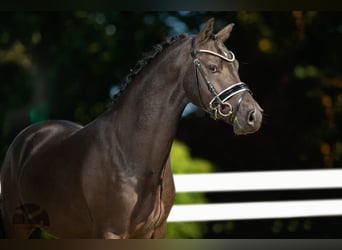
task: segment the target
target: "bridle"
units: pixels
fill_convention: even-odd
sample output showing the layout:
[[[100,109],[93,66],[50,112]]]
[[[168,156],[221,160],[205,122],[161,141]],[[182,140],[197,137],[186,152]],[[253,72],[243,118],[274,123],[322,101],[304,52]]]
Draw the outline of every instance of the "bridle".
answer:
[[[230,117],[230,122],[233,123],[239,109],[242,101],[247,93],[253,94],[252,93],[247,84],[243,82],[239,82],[232,85],[228,87],[219,93],[215,89],[208,77],[205,73],[199,59],[196,56],[201,53],[211,54],[220,58],[221,59],[230,63],[235,60],[235,56],[233,52],[229,51],[230,58],[221,55],[215,52],[208,50],[197,50],[195,44],[195,37],[193,37],[191,47],[191,55],[193,59],[194,69],[197,87],[198,93],[200,100],[201,104],[205,111],[209,113],[214,119],[218,119],[219,115],[226,117]],[[213,98],[209,103],[209,107],[205,106],[201,97],[198,76],[197,71],[199,71],[205,82],[209,91]],[[242,93],[238,101],[235,109],[233,109],[232,105],[227,101],[238,93]],[[228,112],[222,111],[226,108],[228,108]],[[212,39],[216,39],[215,35]]]

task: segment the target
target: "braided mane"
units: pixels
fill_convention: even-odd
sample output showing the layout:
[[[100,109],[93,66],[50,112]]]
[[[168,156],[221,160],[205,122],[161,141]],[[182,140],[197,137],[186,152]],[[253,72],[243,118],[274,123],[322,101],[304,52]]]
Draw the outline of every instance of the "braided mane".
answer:
[[[135,78],[144,68],[148,63],[149,63],[158,55],[171,45],[188,37],[186,34],[182,33],[168,38],[159,44],[153,46],[153,49],[149,52],[140,60],[136,64],[133,69],[131,69],[129,74],[125,77],[124,81],[122,81],[121,86],[119,92],[115,94],[112,98],[112,104],[114,107],[116,103],[117,105],[118,100],[121,95],[129,85]]]

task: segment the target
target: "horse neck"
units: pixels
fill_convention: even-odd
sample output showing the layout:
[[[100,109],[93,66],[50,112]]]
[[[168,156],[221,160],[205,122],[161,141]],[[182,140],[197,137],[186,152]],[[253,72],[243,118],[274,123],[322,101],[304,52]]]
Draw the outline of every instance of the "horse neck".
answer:
[[[106,119],[111,121],[106,133],[111,135],[113,147],[129,158],[130,165],[124,168],[140,169],[142,172],[149,168],[154,172],[162,167],[165,163],[169,155],[170,149],[176,132],[178,121],[183,110],[188,101],[183,88],[183,77],[185,73],[184,63],[190,63],[190,56],[184,48],[188,43],[183,41],[180,45],[168,49],[162,53],[145,67],[123,93],[119,100],[118,106],[107,113]]]

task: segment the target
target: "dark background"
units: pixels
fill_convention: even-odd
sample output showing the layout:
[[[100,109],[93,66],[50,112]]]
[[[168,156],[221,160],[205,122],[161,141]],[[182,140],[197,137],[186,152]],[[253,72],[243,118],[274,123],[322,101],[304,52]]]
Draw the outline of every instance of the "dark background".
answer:
[[[85,124],[105,110],[110,98],[110,90],[117,86],[142,55],[166,37],[180,32],[197,33],[205,21],[212,16],[216,18],[215,27],[217,31],[230,22],[236,23],[231,37],[225,45],[235,53],[240,62],[240,76],[253,90],[254,96],[265,111],[264,123],[260,131],[255,134],[246,136],[234,136],[231,126],[211,120],[202,111],[196,110],[181,119],[176,139],[188,144],[193,156],[207,159],[213,163],[216,171],[240,171],[342,168],[342,146],[340,130],[342,123],[342,80],[341,71],[342,17],[340,12],[294,11],[270,12],[190,12],[186,11],[172,12],[105,12],[73,11],[69,12],[2,12],[0,16],[0,156],[1,162],[10,143],[18,132],[29,124],[46,119],[66,119]],[[276,238],[289,237],[294,238],[341,237],[342,217],[337,217],[220,222],[207,223],[203,238]],[[209,194],[208,199],[213,202],[333,198],[341,197],[341,190],[307,191]]]

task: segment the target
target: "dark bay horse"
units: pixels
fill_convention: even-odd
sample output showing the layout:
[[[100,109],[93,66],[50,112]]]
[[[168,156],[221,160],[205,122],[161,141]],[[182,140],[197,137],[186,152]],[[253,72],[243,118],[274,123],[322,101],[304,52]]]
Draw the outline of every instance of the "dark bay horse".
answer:
[[[84,127],[68,121],[47,121],[32,125],[23,130],[14,140],[9,148],[1,170],[2,213],[6,236],[10,238],[28,238],[34,229],[38,227],[59,238],[161,238],[165,235],[166,221],[174,200],[175,190],[169,158],[170,151],[180,116],[187,103],[191,102],[203,109],[212,117],[232,125],[236,134],[254,133],[260,128],[262,119],[262,110],[253,98],[247,85],[240,80],[238,73],[238,62],[232,52],[225,47],[224,43],[230,35],[234,24],[229,24],[216,34],[213,34],[214,19],[210,19],[197,36],[182,34],[168,39],[159,45],[134,68],[124,82],[121,92],[114,98],[112,107]]]

